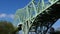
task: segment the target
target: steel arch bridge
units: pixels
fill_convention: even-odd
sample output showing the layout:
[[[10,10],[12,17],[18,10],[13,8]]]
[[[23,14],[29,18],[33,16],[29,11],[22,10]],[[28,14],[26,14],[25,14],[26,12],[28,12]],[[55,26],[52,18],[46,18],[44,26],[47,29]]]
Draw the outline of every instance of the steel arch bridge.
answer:
[[[60,11],[59,13],[60,9],[60,1],[58,0],[32,0],[28,5],[21,9],[18,9],[16,12],[14,22],[19,21],[19,26],[16,31],[22,30],[23,32],[23,34],[29,34],[29,32],[35,32],[37,34],[46,34],[48,30],[57,20],[58,19],[60,18]],[[38,30],[39,27],[39,32]]]

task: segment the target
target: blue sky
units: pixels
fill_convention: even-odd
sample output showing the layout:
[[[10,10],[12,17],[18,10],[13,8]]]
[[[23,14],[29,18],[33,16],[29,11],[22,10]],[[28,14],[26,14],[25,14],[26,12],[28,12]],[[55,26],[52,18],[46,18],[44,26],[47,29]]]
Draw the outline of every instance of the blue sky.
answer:
[[[26,7],[26,3],[27,5],[29,1],[25,0],[0,0],[0,20],[7,20],[12,22],[14,17],[15,12],[16,14],[16,10],[17,10],[24,7],[25,5]]]
[[[11,14],[9,13],[14,14],[16,10],[25,6],[29,1],[23,0],[0,0],[0,13],[1,13]]]
[[[11,21],[12,23],[14,16],[14,14],[16,13],[16,9],[17,10],[24,7],[25,6],[31,1],[29,0],[0,0],[0,20],[4,20]],[[55,28],[60,27],[60,19],[53,25],[54,28],[57,27]]]

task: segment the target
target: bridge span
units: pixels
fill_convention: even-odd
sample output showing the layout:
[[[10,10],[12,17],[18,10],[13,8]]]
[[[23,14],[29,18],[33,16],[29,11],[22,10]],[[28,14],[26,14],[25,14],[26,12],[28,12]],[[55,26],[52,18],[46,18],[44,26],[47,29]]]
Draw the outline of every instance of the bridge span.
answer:
[[[23,32],[23,34],[29,34],[29,32],[35,32],[37,34],[46,34],[48,30],[60,17],[60,0],[46,0],[48,1],[44,0],[32,0],[28,5],[21,9],[18,9],[16,12],[14,21],[15,23],[18,19],[19,23],[18,22],[19,25],[18,30],[15,31],[18,31],[22,30]],[[39,32],[38,30],[39,27]]]

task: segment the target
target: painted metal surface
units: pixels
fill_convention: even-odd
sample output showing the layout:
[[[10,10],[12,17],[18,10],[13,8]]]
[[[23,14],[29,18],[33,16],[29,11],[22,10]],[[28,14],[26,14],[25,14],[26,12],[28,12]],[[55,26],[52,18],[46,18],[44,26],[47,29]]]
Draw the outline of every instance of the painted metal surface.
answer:
[[[51,6],[57,2],[59,0],[32,0],[27,6],[21,9],[18,9],[16,12],[15,16],[15,20],[17,20],[18,19],[20,24],[22,24],[22,26],[23,34],[28,34],[29,29],[31,26],[34,20],[33,18],[37,16],[38,15]],[[27,25],[27,23],[28,23],[28,24]]]

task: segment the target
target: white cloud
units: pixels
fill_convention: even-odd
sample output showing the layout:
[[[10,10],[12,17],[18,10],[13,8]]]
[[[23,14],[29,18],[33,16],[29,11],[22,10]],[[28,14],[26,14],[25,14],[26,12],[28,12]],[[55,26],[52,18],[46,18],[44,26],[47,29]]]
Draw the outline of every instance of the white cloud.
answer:
[[[10,15],[6,16],[13,19],[14,17],[14,15],[12,14],[8,14]]]
[[[6,14],[2,13],[1,15],[0,13],[0,18],[5,18],[5,17],[13,19],[14,18],[14,14]]]
[[[6,14],[0,14],[0,18],[6,17]]]

